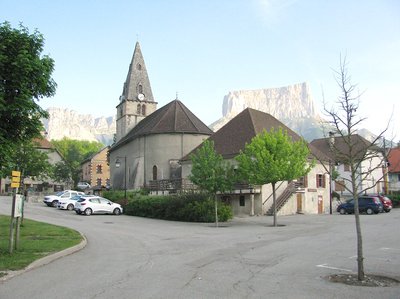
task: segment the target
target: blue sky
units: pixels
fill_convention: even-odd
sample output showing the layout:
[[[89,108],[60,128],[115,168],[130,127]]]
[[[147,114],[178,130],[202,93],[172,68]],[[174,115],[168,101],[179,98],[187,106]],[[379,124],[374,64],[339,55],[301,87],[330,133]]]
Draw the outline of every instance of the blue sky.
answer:
[[[154,97],[160,107],[175,99],[177,91],[181,101],[207,125],[222,117],[222,99],[230,90],[240,90],[279,87],[302,82],[309,82],[317,109],[322,110],[322,89],[329,108],[341,93],[336,83],[333,70],[339,69],[340,55],[346,55],[351,79],[361,94],[359,115],[368,119],[362,125],[376,134],[384,130],[392,114],[390,126],[386,136],[400,141],[400,4],[399,0],[363,1],[348,1],[242,0],[162,1],[151,0],[145,1],[99,0],[39,1],[1,0],[1,21],[8,20],[14,28],[21,22],[32,31],[37,28],[46,38],[44,54],[50,55],[55,61],[54,78],[58,85],[57,93],[54,97],[40,102],[43,107],[63,107],[96,116],[110,116],[115,114],[136,41],[139,40],[149,75]]]

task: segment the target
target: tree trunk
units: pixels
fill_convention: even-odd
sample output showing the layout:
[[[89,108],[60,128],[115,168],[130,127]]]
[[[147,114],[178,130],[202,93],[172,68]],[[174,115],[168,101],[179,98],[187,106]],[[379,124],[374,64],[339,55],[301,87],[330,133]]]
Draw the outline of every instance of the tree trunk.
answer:
[[[364,261],[363,254],[362,237],[360,220],[359,211],[359,207],[358,203],[359,203],[357,191],[356,181],[354,176],[355,170],[353,170],[352,173],[352,179],[354,203],[354,212],[356,224],[357,244],[357,256],[358,276],[358,280],[362,281],[365,277],[363,259]]]
[[[218,195],[214,194],[215,206],[215,225],[216,227],[220,226],[218,224],[218,207],[217,196]]]
[[[272,183],[273,199],[273,226],[275,227],[277,226],[277,222],[276,207],[276,196],[275,183]]]

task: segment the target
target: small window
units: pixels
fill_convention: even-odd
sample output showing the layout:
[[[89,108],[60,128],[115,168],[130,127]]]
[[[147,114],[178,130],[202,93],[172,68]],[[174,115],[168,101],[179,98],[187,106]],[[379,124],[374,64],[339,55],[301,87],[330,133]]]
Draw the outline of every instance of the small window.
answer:
[[[102,172],[102,165],[97,165],[96,168],[96,172],[97,174],[101,174]]]
[[[325,175],[323,174],[317,174],[316,179],[316,187],[319,188],[325,188]]]
[[[344,171],[346,172],[350,172],[350,165],[348,164],[344,164]]]
[[[102,184],[102,179],[101,178],[97,178],[96,183],[97,186],[101,186]]]
[[[245,196],[241,195],[243,196],[240,196],[239,201],[240,206],[245,206]]]
[[[140,114],[141,112],[141,106],[139,103],[137,106],[137,114]]]
[[[153,167],[153,180],[157,180],[157,167],[155,164]]]
[[[141,64],[139,62],[137,65],[137,70],[141,70],[142,68]]]
[[[137,89],[138,93],[143,93],[143,88],[142,84],[139,84],[138,87],[138,91]]]
[[[142,105],[142,115],[144,115],[145,117],[146,113],[146,106],[144,105]]]
[[[298,183],[299,183],[301,187],[305,188],[308,187],[308,179],[307,175],[305,176],[304,176],[298,179]]]

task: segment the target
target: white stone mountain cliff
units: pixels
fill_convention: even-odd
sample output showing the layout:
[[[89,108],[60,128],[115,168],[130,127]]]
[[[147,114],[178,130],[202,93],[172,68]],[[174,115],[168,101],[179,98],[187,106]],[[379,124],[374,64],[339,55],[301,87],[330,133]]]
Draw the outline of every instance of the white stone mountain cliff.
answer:
[[[65,137],[78,140],[99,141],[106,145],[112,144],[114,134],[116,131],[116,122],[115,117],[102,117],[96,118],[89,114],[80,114],[76,111],[62,108],[48,108],[49,118],[42,120],[47,133],[47,139],[52,140],[52,139],[57,140],[61,139]]]
[[[216,131],[224,125],[230,120],[246,108],[251,108],[271,114],[290,128],[307,139],[317,138],[322,136],[321,125],[321,119],[316,111],[308,83],[301,83],[284,87],[253,90],[230,91],[224,98],[222,109],[223,117],[209,126]]]

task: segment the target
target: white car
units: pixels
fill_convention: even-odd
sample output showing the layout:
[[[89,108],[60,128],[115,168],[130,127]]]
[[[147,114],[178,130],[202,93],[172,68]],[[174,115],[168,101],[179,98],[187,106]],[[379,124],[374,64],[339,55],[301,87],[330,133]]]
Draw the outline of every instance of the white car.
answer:
[[[84,195],[84,193],[82,192],[77,191],[73,190],[66,190],[59,192],[54,195],[51,195],[45,196],[43,201],[47,206],[52,207],[57,207],[58,202],[63,199],[68,199],[74,197],[72,196],[80,195]]]
[[[78,194],[80,195],[76,195],[70,198],[66,198],[60,199],[57,205],[58,210],[59,209],[63,209],[71,211],[74,210],[76,202],[83,196],[95,196],[93,195],[84,195]]]
[[[75,203],[75,210],[77,214],[84,214],[88,216],[92,214],[112,214],[119,215],[124,211],[121,205],[113,202],[105,198],[98,196],[83,196]]]
[[[82,190],[88,189],[92,187],[91,186],[89,183],[85,182],[78,182],[77,187],[78,188]]]

